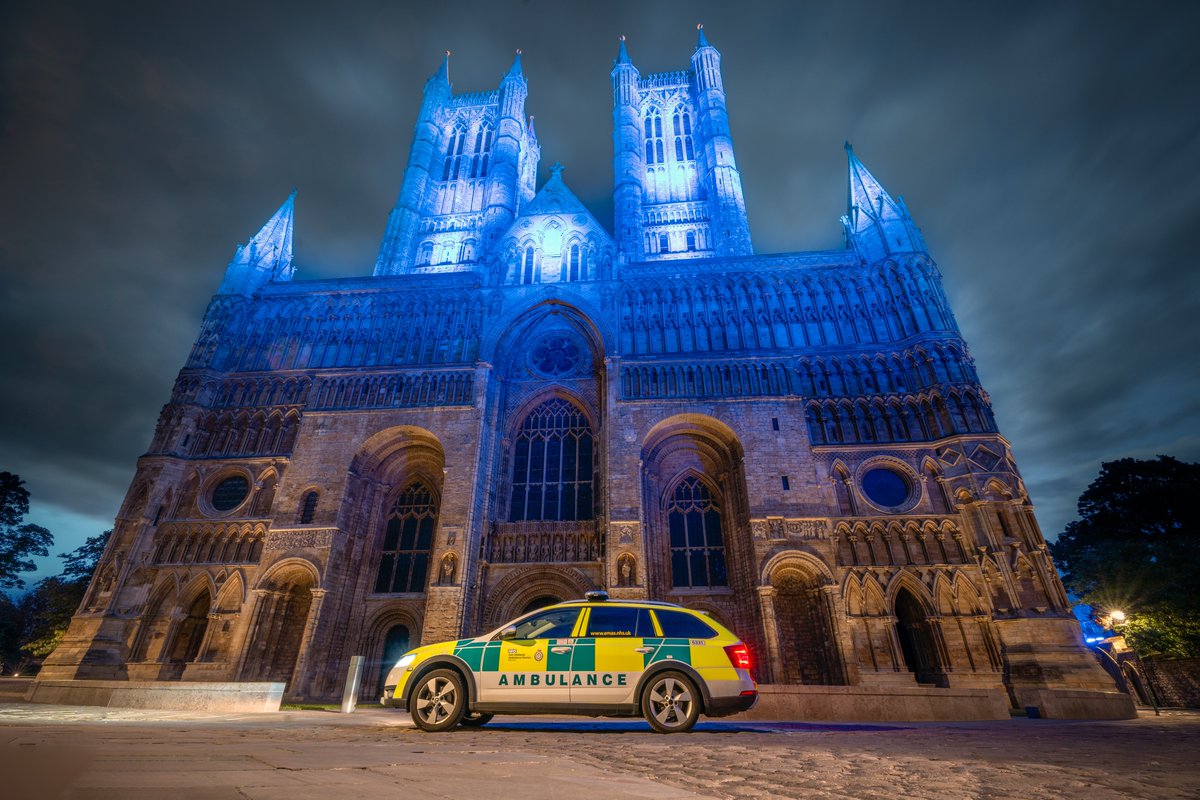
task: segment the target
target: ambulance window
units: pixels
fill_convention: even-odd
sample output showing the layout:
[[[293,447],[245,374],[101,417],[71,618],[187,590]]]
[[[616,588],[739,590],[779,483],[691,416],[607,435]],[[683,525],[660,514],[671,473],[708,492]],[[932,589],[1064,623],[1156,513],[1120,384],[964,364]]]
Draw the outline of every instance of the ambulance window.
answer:
[[[523,621],[516,626],[516,639],[533,639],[566,638],[570,637],[579,614],[579,608],[560,608],[538,614]]]
[[[718,635],[709,625],[699,618],[690,614],[678,611],[656,610],[655,612],[663,632],[663,636],[669,638],[708,639]]]
[[[655,636],[652,620],[647,609],[607,606],[593,606],[589,617],[586,635],[590,637],[635,637],[642,638]]]

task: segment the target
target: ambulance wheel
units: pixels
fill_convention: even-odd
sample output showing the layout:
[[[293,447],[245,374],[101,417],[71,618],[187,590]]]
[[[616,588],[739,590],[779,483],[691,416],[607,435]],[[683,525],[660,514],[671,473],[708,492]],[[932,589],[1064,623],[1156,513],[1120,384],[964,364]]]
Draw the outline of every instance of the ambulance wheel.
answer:
[[[686,732],[694,726],[700,713],[700,700],[699,693],[692,681],[681,672],[667,671],[653,676],[644,689],[641,700],[641,708],[643,716],[655,731],[661,733]]]
[[[467,698],[462,677],[456,671],[449,669],[436,669],[422,677],[412,693],[408,709],[415,724],[424,731],[437,732],[448,730],[458,725],[466,710]]]
[[[464,715],[459,723],[466,727],[481,727],[485,725],[493,719],[494,715],[489,713],[471,712]]]

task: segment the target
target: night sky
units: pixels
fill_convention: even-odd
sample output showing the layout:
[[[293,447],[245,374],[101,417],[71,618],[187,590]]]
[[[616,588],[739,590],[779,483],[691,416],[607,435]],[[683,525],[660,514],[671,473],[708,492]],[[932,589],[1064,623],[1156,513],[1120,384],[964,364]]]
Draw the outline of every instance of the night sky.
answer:
[[[448,48],[457,92],[493,89],[520,47],[542,151],[539,185],[559,160],[567,183],[605,225],[612,223],[611,70],[620,33],[642,74],[687,68],[699,22],[721,53],[731,122],[757,253],[840,247],[846,188],[844,139],[892,193],[904,196],[930,247],[1003,433],[1012,444],[1048,539],[1072,518],[1076,498],[1106,460],[1167,454],[1200,460],[1200,46],[1200,4],[835,2],[810,3],[408,3],[6,2],[0,11],[0,468],[25,477],[35,505],[30,518],[55,532],[57,553],[110,526],[229,258],[297,187],[296,279],[368,275],[398,191],[424,82]],[[58,560],[47,559],[40,574],[58,572]]]

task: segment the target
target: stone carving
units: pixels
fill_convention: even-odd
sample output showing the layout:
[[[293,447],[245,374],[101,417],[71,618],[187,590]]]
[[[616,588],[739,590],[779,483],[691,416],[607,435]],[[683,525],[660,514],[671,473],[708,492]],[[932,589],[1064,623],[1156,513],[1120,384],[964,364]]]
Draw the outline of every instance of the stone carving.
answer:
[[[625,553],[618,558],[617,565],[617,587],[631,587],[637,585],[637,576],[636,559],[631,553]]]
[[[327,548],[332,546],[334,532],[331,528],[321,530],[286,530],[272,531],[267,534],[265,544],[265,549],[272,550],[282,550],[300,548]]]
[[[457,563],[457,556],[453,553],[448,553],[441,559],[441,566],[438,576],[437,584],[444,586],[454,585],[456,583]]]

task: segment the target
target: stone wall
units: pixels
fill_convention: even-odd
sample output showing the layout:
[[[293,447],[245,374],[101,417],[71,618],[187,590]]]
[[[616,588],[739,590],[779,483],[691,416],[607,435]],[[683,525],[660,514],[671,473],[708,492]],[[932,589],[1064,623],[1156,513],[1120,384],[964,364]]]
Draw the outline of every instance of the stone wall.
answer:
[[[1150,657],[1142,660],[1143,665],[1149,677],[1160,705],[1177,707],[1200,708],[1200,658],[1184,659],[1162,659]]]

